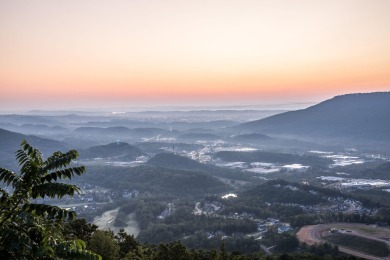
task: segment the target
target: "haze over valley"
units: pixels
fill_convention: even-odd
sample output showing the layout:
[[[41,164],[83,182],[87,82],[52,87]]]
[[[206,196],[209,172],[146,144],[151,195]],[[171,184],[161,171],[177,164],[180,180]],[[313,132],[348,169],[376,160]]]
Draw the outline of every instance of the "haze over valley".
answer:
[[[390,259],[390,0],[305,0],[179,1],[99,0],[65,1],[42,0],[38,1],[0,0],[0,259],[202,260]]]
[[[210,249],[212,245],[217,245],[222,237],[230,250],[242,250],[241,243],[247,244],[246,253],[253,253],[265,246],[272,247],[272,243],[279,244],[278,239],[270,240],[269,233],[275,228],[277,236],[295,233],[302,225],[320,223],[319,215],[332,221],[354,221],[373,224],[388,221],[387,211],[390,205],[386,202],[390,195],[390,141],[389,136],[390,92],[351,94],[336,97],[306,108],[291,111],[275,110],[211,110],[145,111],[131,112],[33,111],[22,114],[0,114],[1,127],[0,131],[1,153],[0,164],[4,167],[17,171],[18,167],[14,157],[15,150],[23,139],[42,150],[44,157],[58,150],[76,149],[80,155],[74,165],[86,165],[88,174],[71,181],[81,187],[82,193],[71,198],[67,197],[60,200],[42,199],[38,201],[74,210],[82,217],[95,224],[101,229],[119,232],[120,228],[137,237],[141,242],[162,243],[180,240],[189,247]],[[207,218],[208,224],[200,229],[198,221],[203,217]],[[186,230],[178,230],[178,225],[184,225]]]

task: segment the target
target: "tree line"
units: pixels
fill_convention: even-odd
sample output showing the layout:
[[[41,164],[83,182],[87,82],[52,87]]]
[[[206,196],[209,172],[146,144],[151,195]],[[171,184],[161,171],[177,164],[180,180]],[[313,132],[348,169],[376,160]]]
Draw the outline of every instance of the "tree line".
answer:
[[[266,256],[257,249],[250,253],[244,253],[240,251],[246,247],[253,247],[256,243],[252,240],[241,242],[230,240],[220,243],[219,248],[212,248],[208,250],[192,249],[179,241],[172,241],[156,245],[150,244],[143,244],[133,236],[126,234],[122,229],[116,236],[110,231],[99,231],[96,226],[88,223],[83,219],[77,219],[75,212],[50,205],[34,203],[33,199],[49,197],[59,199],[65,196],[71,196],[80,191],[78,187],[65,181],[84,174],[85,168],[72,163],[78,156],[77,151],[72,150],[66,153],[56,152],[45,160],[39,150],[33,147],[24,140],[21,145],[21,149],[17,151],[16,156],[20,169],[18,173],[0,167],[0,181],[8,187],[0,189],[0,254],[3,259],[316,259],[311,249],[304,253],[278,254],[270,256]],[[164,225],[171,226],[170,232],[186,233],[187,226],[176,226],[177,218],[183,218],[189,222],[195,221],[198,225],[217,230],[224,230],[229,234],[241,230],[249,233],[254,227],[250,221],[239,222],[235,220],[220,221],[223,219],[212,219],[205,216],[196,217],[183,207],[184,211],[179,211],[167,218]],[[295,236],[284,236],[277,244],[276,250],[293,252],[297,245]],[[333,249],[328,252],[324,248],[328,255],[336,255]],[[132,210],[132,204],[123,210]],[[233,244],[238,244],[240,248],[232,248]]]

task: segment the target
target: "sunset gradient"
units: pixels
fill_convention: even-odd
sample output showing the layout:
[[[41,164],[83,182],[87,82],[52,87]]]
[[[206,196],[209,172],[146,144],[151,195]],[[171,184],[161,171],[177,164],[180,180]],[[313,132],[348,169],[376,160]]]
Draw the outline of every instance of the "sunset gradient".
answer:
[[[231,1],[193,1],[89,0],[76,1],[40,0],[34,1],[0,0],[0,109],[115,106],[191,104],[258,104],[262,102],[317,101],[339,94],[357,92],[390,91],[390,0],[329,0],[323,1],[303,0],[273,1],[253,0]]]

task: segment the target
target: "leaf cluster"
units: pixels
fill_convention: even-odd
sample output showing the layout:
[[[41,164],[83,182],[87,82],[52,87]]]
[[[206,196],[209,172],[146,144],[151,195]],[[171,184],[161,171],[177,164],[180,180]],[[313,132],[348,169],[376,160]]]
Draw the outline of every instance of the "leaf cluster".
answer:
[[[87,245],[81,240],[65,240],[63,233],[63,221],[75,219],[76,215],[75,211],[69,211],[56,206],[37,203],[33,199],[44,198],[61,198],[65,196],[72,196],[81,190],[75,185],[59,182],[59,180],[70,180],[75,176],[79,176],[85,173],[85,166],[71,166],[72,161],[78,157],[77,151],[71,150],[65,153],[57,152],[45,160],[40,151],[24,141],[21,144],[21,149],[16,152],[16,158],[20,167],[20,172],[16,173],[4,168],[0,168],[0,179],[8,188],[0,189],[0,254],[6,259],[31,259],[35,258],[50,259],[59,257],[66,258],[74,258],[99,259],[99,256],[85,249]]]

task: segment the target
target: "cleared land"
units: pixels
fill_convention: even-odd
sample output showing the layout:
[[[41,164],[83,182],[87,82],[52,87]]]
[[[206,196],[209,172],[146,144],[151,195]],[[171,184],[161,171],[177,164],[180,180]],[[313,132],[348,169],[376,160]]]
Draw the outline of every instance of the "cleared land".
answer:
[[[389,256],[390,248],[389,250],[390,242],[389,240],[390,236],[390,229],[376,226],[354,223],[333,223],[331,224],[326,224],[306,226],[302,228],[298,231],[297,236],[300,241],[305,242],[310,245],[328,241],[337,244],[341,252],[368,259],[385,259]]]
[[[388,246],[384,242],[353,235],[338,232],[336,233],[332,233],[324,238],[328,241],[335,244],[366,253],[374,255],[380,257],[387,257],[390,253]]]
[[[114,233],[118,233],[120,229],[119,227],[115,227],[114,225],[115,219],[118,213],[119,209],[120,208],[115,208],[117,209],[107,211],[103,213],[100,217],[95,217],[93,224],[97,225],[101,230],[110,230],[114,232]],[[139,232],[139,226],[134,213],[132,213],[127,216],[127,226],[125,227],[124,228],[127,234],[137,236]]]

